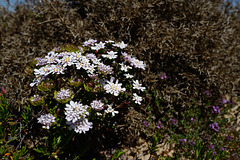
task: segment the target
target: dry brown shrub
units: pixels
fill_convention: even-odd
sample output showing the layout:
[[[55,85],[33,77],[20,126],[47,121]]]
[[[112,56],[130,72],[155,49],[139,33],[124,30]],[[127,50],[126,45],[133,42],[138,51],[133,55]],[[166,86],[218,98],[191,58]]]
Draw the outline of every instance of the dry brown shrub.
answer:
[[[196,99],[200,100],[205,90],[210,90],[213,95],[213,100],[218,98],[226,94],[239,95],[240,59],[240,31],[239,6],[234,7],[220,0],[147,0],[143,1],[131,0],[83,0],[68,2],[56,0],[28,1],[26,0],[27,4],[18,5],[15,12],[0,14],[0,85],[7,89],[10,102],[20,110],[22,105],[27,104],[32,90],[29,84],[29,75],[26,67],[32,62],[35,57],[44,55],[53,48],[63,44],[70,44],[68,43],[80,44],[84,41],[90,38],[101,40],[106,40],[110,39],[118,41],[123,41],[130,45],[129,51],[140,59],[145,61],[149,67],[137,78],[142,79],[150,90],[157,89],[159,96],[162,96],[170,106],[177,97],[179,106],[186,106],[189,100]],[[161,71],[166,72],[168,79],[166,82],[162,83],[158,75]],[[146,97],[145,103],[140,110],[145,110],[147,105],[152,105],[151,97]]]

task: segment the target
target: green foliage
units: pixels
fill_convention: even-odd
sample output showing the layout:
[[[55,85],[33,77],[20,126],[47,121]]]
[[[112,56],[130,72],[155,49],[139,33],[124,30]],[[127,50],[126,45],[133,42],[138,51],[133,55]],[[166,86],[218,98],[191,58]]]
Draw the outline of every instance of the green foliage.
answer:
[[[124,152],[121,150],[117,150],[117,152],[116,150],[114,154],[111,159],[112,160],[117,160],[126,152]]]
[[[224,99],[217,101],[213,104],[205,98],[205,101],[199,102],[195,100],[189,103],[189,107],[179,110],[176,106],[172,106],[172,109],[169,109],[170,113],[162,116],[155,120],[154,121],[154,117],[149,114],[148,120],[153,124],[157,121],[161,120],[165,126],[160,129],[154,125],[146,126],[148,131],[147,135],[153,135],[151,139],[151,144],[149,147],[149,152],[156,157],[158,156],[153,154],[156,153],[158,146],[156,145],[161,144],[161,138],[165,135],[171,136],[168,140],[168,144],[175,144],[174,151],[174,157],[192,159],[198,160],[205,159],[233,159],[237,157],[239,152],[239,149],[236,144],[239,140],[240,133],[233,128],[229,125],[237,119],[230,119],[225,116],[229,114],[229,110],[237,103],[237,101],[231,102]],[[149,111],[153,112],[155,111],[154,107],[159,107],[165,102],[161,100],[160,104],[153,107],[148,107]],[[155,98],[153,97],[155,103],[162,98],[155,97],[159,95],[154,94]],[[215,128],[211,126],[214,122],[218,124]],[[160,157],[168,159],[170,157]]]
[[[1,120],[0,127],[0,155],[4,160],[13,159],[13,160],[24,159],[29,160],[34,158],[29,155],[29,154],[26,146],[19,146],[21,145],[22,137],[19,137],[19,133],[21,132],[21,126],[19,126],[17,121],[14,121],[13,116],[9,111],[10,104],[7,102],[5,97],[1,95],[0,98],[0,122]],[[27,116],[23,116],[26,118],[23,120],[27,121],[29,121],[28,120]]]

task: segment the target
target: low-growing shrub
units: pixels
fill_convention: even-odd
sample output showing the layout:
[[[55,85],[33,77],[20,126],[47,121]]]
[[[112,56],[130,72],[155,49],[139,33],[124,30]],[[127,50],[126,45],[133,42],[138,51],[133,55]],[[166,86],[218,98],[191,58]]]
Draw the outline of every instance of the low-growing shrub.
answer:
[[[38,123],[40,123],[44,129],[52,129],[51,132],[58,132],[62,134],[56,134],[52,137],[48,136],[45,137],[45,143],[53,149],[50,152],[47,147],[42,145],[36,151],[50,158],[53,157],[57,158],[59,154],[63,154],[61,145],[65,146],[70,141],[72,141],[73,133],[65,134],[66,130],[72,130],[77,133],[85,133],[91,130],[101,136],[101,130],[117,125],[117,119],[110,119],[121,112],[118,118],[128,112],[129,106],[140,105],[143,99],[140,94],[146,89],[136,77],[137,73],[145,69],[146,65],[141,61],[130,55],[124,50],[128,45],[123,42],[106,41],[97,43],[97,40],[90,39],[84,42],[82,46],[68,45],[56,48],[43,57],[36,58],[35,62],[36,66],[32,69],[34,78],[30,85],[31,87],[36,88],[34,94],[30,99],[30,103],[36,107],[36,111],[39,111]],[[84,149],[79,148],[81,152],[85,152]]]

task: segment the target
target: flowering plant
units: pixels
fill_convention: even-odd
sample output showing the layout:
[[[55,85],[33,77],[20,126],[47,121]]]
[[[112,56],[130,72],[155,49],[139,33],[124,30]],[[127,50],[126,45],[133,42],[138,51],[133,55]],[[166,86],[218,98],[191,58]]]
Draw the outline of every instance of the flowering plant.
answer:
[[[35,77],[30,85],[33,87],[36,85],[39,93],[31,97],[31,103],[35,106],[44,106],[46,114],[38,118],[38,122],[42,124],[44,129],[45,128],[49,129],[52,124],[60,122],[68,125],[70,130],[73,130],[77,133],[84,133],[93,127],[93,121],[113,116],[119,113],[116,109],[124,106],[124,104],[129,104],[129,101],[134,104],[141,105],[143,98],[138,95],[146,89],[141,84],[138,79],[134,79],[137,72],[142,69],[145,70],[146,64],[128,54],[123,50],[128,46],[123,42],[116,43],[113,41],[97,42],[97,40],[90,39],[81,46],[68,45],[63,47],[59,47],[51,51],[43,58],[36,58],[34,72]]]

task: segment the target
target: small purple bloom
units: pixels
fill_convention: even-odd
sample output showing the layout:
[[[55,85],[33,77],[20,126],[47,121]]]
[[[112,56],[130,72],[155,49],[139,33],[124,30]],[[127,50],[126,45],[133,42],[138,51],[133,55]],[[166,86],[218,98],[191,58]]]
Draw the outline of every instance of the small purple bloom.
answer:
[[[53,51],[58,52],[61,48],[60,47],[57,47],[53,49],[55,50]]]
[[[218,154],[215,152],[214,151],[213,156],[216,156]]]
[[[47,59],[39,57],[40,58],[36,58],[37,62],[36,66],[37,65],[38,66],[42,66],[47,64]]]
[[[171,118],[170,121],[170,123],[174,124],[175,126],[177,121],[176,120],[176,119]]]
[[[161,125],[161,121],[158,121],[156,125],[156,126],[158,129],[163,128],[162,123]]]
[[[210,148],[213,149],[214,149],[215,146],[214,145],[210,145]]]
[[[220,111],[219,106],[213,106],[213,110],[212,113],[220,114]]]
[[[225,99],[222,99],[218,100],[218,101],[220,105],[228,104],[232,104],[233,106],[233,104],[229,99],[228,101]]]
[[[216,122],[212,124],[210,124],[210,128],[217,132],[220,130],[218,130],[219,128],[218,123]]]
[[[189,143],[192,147],[193,146],[195,145],[195,142],[192,140],[190,140]]]
[[[160,72],[159,77],[160,75],[161,79],[166,79],[167,78],[166,73],[162,72]]]
[[[193,117],[192,119],[191,117],[191,122],[194,123],[196,122]]]
[[[222,152],[223,151],[228,149],[227,148],[221,147]]]
[[[185,139],[180,139],[181,144],[184,145],[187,140]]]
[[[143,121],[143,123],[146,128],[150,126],[150,122],[146,121]]]
[[[213,144],[209,144],[208,146],[207,144],[207,148],[212,149],[214,149],[215,146]]]
[[[229,141],[233,141],[234,138],[228,135],[227,137],[226,135],[227,140]]]
[[[212,95],[209,90],[206,90],[205,93],[208,97],[212,96]]]
[[[238,157],[237,153],[234,153],[232,156],[233,159],[234,157],[234,160],[239,160],[239,155]]]

